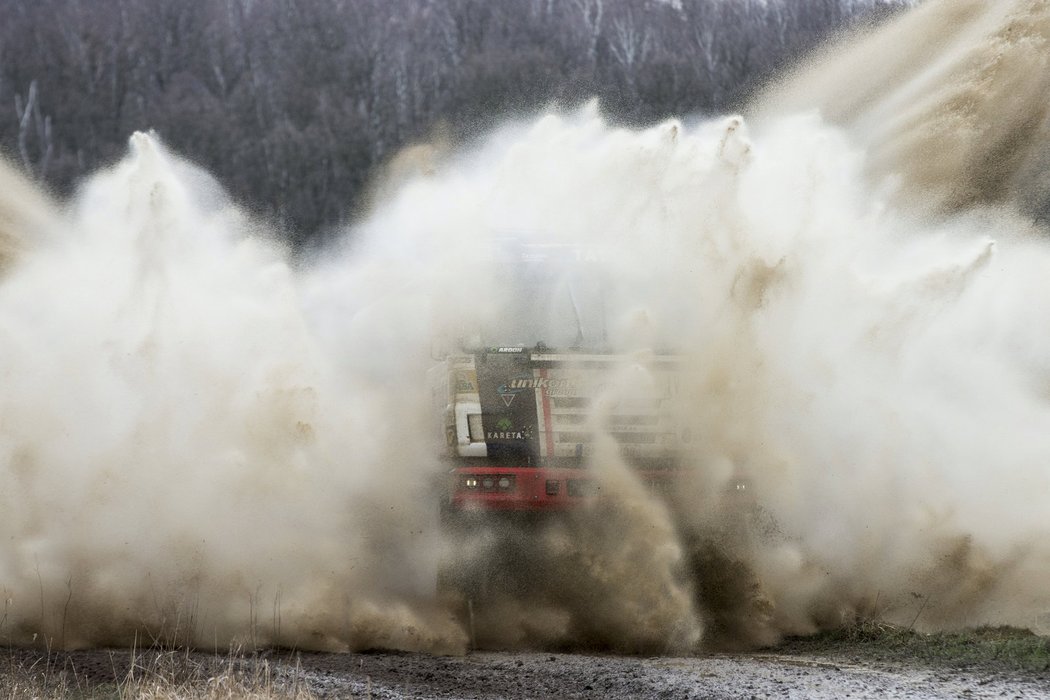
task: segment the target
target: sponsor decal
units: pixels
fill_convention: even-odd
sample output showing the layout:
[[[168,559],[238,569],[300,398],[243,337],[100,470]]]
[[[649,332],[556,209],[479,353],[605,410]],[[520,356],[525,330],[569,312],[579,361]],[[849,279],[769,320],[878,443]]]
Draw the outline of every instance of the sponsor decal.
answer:
[[[549,396],[569,396],[576,395],[580,388],[579,382],[573,379],[561,377],[550,378],[546,377],[537,377],[530,374],[514,378],[496,388],[505,405],[509,408],[518,394],[525,391],[539,389]]]
[[[531,428],[520,429],[516,429],[511,419],[507,417],[501,417],[494,426],[497,430],[486,432],[486,440],[527,440],[531,435]]]
[[[514,379],[507,385],[510,390],[539,389],[543,389],[549,393],[551,390],[560,391],[565,391],[576,388],[578,383],[567,378],[542,378],[529,376],[527,377]]]
[[[585,386],[577,378],[537,376],[529,374],[519,376],[498,387],[497,391],[503,399],[505,405],[509,407],[517,394],[526,391],[539,391],[544,395],[550,397],[571,397],[580,395]]]
[[[497,387],[497,392],[501,398],[506,408],[509,408],[518,394],[526,390],[528,387],[513,385],[518,380],[513,380],[509,383],[502,384]]]
[[[497,388],[500,396],[519,393],[528,390],[540,390],[548,396],[561,397],[593,396],[604,393],[610,388],[605,381],[596,381],[594,376],[580,376],[580,372],[569,376],[535,376],[531,374],[519,375]],[[652,400],[670,398],[678,394],[678,386],[673,383],[658,384],[641,380],[635,380],[628,384],[622,384],[623,388],[630,388],[633,392],[628,398]]]
[[[458,371],[455,375],[455,389],[456,393],[475,393],[478,391],[477,386],[476,373],[472,371]]]

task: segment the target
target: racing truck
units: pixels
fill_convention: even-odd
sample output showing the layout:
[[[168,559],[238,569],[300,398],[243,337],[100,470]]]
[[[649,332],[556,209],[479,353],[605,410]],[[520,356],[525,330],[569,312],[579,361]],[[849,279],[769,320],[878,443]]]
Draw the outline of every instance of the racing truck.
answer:
[[[695,435],[681,406],[682,357],[649,353],[636,355],[552,349],[541,345],[488,347],[449,356],[435,371],[434,400],[443,416],[447,464],[441,498],[441,521],[454,553],[437,578],[439,590],[460,600],[473,637],[476,606],[498,614],[487,602],[509,595],[514,601],[558,601],[571,609],[581,604],[573,592],[579,581],[568,583],[559,570],[559,546],[548,552],[546,531],[573,538],[595,527],[615,539],[623,480],[607,478],[611,460],[632,482],[633,496],[661,499],[668,507],[686,557],[683,564],[695,577],[701,606],[717,601],[707,618],[715,637],[732,640],[740,629],[769,614],[759,584],[739,558],[739,546],[746,540],[754,504],[749,482],[743,474],[734,474],[724,486],[726,494],[702,501],[717,511],[715,531],[697,527],[697,521],[681,515],[692,510],[688,494],[696,495],[695,451],[689,449]]]
[[[597,530],[616,540],[624,494],[658,498],[666,504],[686,556],[683,566],[696,573],[698,597],[722,601],[708,621],[732,640],[739,620],[751,620],[758,589],[727,538],[745,540],[754,496],[744,472],[734,473],[727,483],[705,479],[698,461],[696,414],[684,402],[692,395],[689,365],[682,355],[656,351],[625,352],[608,342],[605,319],[610,285],[585,253],[571,247],[530,245],[516,247],[501,258],[500,280],[506,295],[499,316],[509,322],[443,345],[430,372],[434,424],[442,429],[445,447],[439,510],[448,548],[438,575],[438,589],[453,599],[474,633],[475,609],[499,619],[505,599],[529,609],[527,601],[537,601],[537,610],[555,603],[584,615],[588,604],[576,598],[582,582],[566,580],[579,566],[563,566],[566,540],[590,541]],[[728,488],[729,493],[696,500],[706,489]],[[739,600],[726,601],[727,591],[740,592]],[[715,517],[696,520],[697,509]],[[500,345],[508,337],[525,341]]]
[[[442,411],[449,469],[441,508],[446,520],[469,514],[540,514],[570,510],[588,499],[600,497],[601,485],[586,468],[599,449],[614,450],[654,493],[668,490],[679,463],[680,449],[690,433],[678,425],[678,360],[674,356],[648,355],[636,357],[569,350],[560,351],[541,346],[497,346],[449,356],[437,372],[434,401]]]

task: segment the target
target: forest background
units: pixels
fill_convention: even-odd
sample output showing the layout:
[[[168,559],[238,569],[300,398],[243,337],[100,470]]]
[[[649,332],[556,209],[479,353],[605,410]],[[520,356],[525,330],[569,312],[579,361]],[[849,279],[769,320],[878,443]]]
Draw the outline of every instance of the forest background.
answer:
[[[152,129],[177,152],[211,172],[239,203],[271,222],[296,246],[322,241],[367,205],[370,179],[401,149],[414,142],[463,143],[504,120],[554,106],[568,109],[595,98],[613,123],[641,127],[671,116],[718,114],[738,108],[753,90],[827,36],[859,22],[875,22],[912,3],[903,0],[192,0],[0,0],[0,153],[60,197],[70,193],[82,177],[120,158],[133,131]]]

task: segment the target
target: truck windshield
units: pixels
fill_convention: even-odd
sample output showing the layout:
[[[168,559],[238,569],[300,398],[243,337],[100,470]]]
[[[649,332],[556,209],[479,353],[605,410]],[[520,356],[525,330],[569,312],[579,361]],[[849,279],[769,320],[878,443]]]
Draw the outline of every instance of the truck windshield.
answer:
[[[499,256],[497,272],[501,292],[500,313],[494,323],[482,333],[483,344],[534,346],[541,343],[553,348],[602,350],[607,342],[603,280],[599,267],[575,246],[531,244],[512,247]]]

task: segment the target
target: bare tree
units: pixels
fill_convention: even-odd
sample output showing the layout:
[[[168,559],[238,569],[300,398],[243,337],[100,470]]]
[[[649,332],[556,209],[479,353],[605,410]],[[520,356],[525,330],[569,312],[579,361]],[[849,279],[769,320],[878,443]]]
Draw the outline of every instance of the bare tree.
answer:
[[[577,10],[587,38],[587,49],[586,53],[589,64],[593,65],[596,58],[598,43],[602,33],[604,12],[604,0],[571,0]]]
[[[51,117],[41,113],[38,100],[38,84],[35,80],[30,83],[27,96],[24,101],[19,93],[15,95],[15,108],[18,119],[18,148],[23,166],[30,176],[39,180],[45,179],[53,152]],[[36,157],[30,154],[30,139],[35,143]]]

